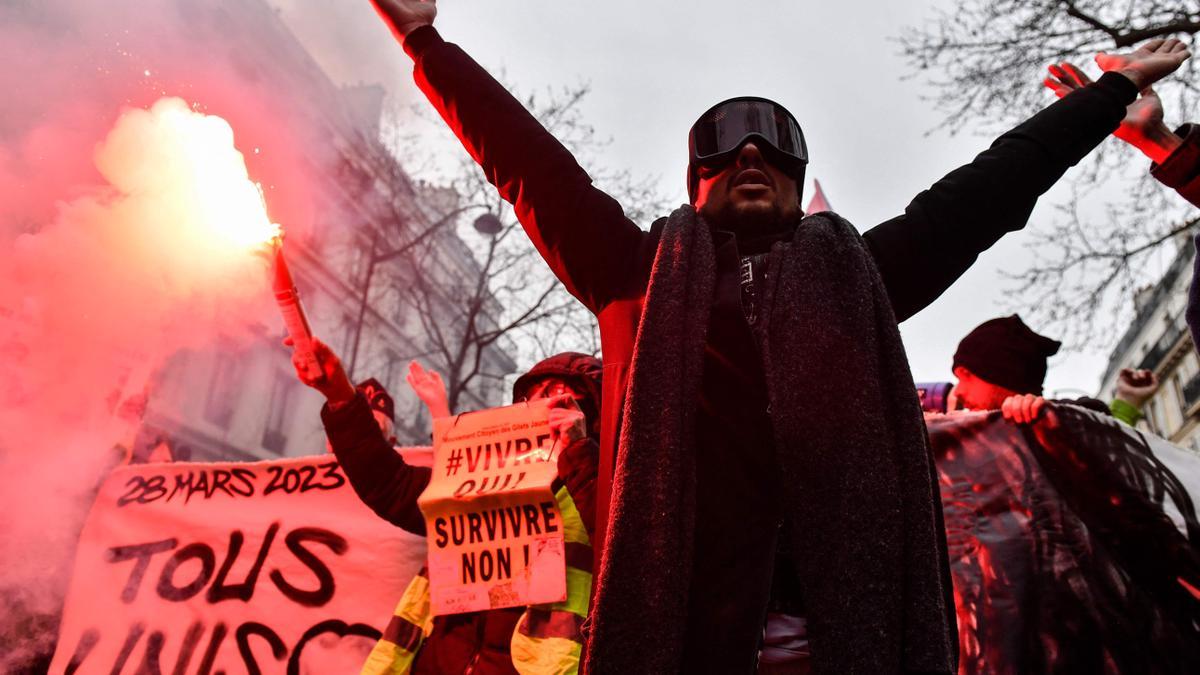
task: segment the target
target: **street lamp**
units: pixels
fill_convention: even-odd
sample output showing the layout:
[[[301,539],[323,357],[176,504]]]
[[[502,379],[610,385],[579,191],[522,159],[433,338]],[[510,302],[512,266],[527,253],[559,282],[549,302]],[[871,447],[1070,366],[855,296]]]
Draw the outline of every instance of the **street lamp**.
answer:
[[[488,211],[479,216],[474,222],[473,226],[476,231],[486,236],[493,237],[500,233],[503,229],[503,225],[498,216]]]

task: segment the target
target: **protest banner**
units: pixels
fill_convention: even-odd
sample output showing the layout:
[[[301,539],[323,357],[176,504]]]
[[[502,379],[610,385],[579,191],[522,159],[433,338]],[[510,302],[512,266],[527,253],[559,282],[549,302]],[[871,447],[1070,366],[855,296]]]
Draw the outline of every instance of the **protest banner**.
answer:
[[[557,473],[557,455],[552,445],[549,424],[549,401],[543,400],[434,420],[434,463],[431,483],[418,501],[426,520],[432,613],[438,615],[562,601],[566,596],[566,574],[562,517],[551,487]]]
[[[51,673],[357,673],[408,582],[424,563],[424,540],[386,523],[359,501],[334,457],[325,455],[254,463],[187,463],[126,466],[114,470],[101,486],[81,536]]]
[[[1187,587],[1198,583],[1200,534],[1192,497],[1200,494],[1200,458],[1110,418],[1072,405],[1048,404],[1043,415],[1031,426],[1006,422],[997,411],[926,415],[938,473],[958,621],[961,675],[1096,672],[1129,673],[1200,673],[1200,602]]]

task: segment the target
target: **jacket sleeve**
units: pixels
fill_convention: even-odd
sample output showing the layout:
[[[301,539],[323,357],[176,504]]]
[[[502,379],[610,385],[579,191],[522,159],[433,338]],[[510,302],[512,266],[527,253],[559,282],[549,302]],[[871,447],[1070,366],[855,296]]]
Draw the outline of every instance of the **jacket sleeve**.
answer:
[[[1151,174],[1163,184],[1174,189],[1185,199],[1194,205],[1200,206],[1200,127],[1193,124],[1185,124],[1176,130],[1176,135],[1182,138],[1182,143],[1160,164],[1152,164]]]
[[[321,415],[331,446],[351,485],[362,501],[382,518],[414,534],[425,535],[424,519],[417,505],[417,499],[431,480],[431,469],[427,467],[414,467],[407,464],[383,436],[364,396],[359,392],[355,398],[344,406],[334,409],[324,405]]]
[[[1143,416],[1141,409],[1122,399],[1118,398],[1114,398],[1109,405],[1109,411],[1112,417],[1126,424],[1131,427],[1135,427],[1137,423]]]
[[[594,536],[596,491],[596,484],[598,475],[599,447],[595,440],[587,438],[574,442],[561,452],[558,461],[558,474],[575,504],[590,538]]]
[[[1137,93],[1135,85],[1121,74],[1107,73],[1094,83],[1063,98],[1000,137],[970,163],[955,170],[913,199],[904,213],[869,230],[864,236],[885,284],[898,321],[905,320],[931,303],[968,269],[978,256],[1006,233],[1024,228],[1038,197],[1051,187],[1061,176],[1115,130]]]
[[[415,59],[415,81],[506,201],[513,203],[517,216],[534,245],[569,291],[595,313],[616,296],[645,234],[625,216],[620,204],[596,187],[568,150],[543,127],[505,88],[456,45],[444,41],[433,27],[426,26],[409,33],[404,42],[405,50]]]

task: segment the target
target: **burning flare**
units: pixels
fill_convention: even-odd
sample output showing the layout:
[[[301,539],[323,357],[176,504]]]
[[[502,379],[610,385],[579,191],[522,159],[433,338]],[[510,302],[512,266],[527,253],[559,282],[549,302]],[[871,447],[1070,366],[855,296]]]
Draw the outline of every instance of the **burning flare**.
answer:
[[[58,204],[56,218],[37,229],[0,244],[0,315],[0,342],[24,357],[0,361],[0,380],[6,383],[0,419],[25,420],[31,430],[40,428],[30,420],[87,419],[107,424],[106,392],[123,388],[122,394],[140,391],[160,363],[177,350],[210,346],[218,335],[235,336],[264,319],[266,253],[281,230],[269,221],[260,189],[249,177],[243,157],[234,145],[233,129],[223,119],[195,112],[180,98],[163,98],[148,109],[126,109],[94,152],[95,165],[106,184],[82,191],[76,199]],[[12,426],[0,424],[8,432],[0,438],[0,448],[23,446]],[[30,433],[38,446],[46,442],[35,433]]]
[[[174,196],[181,205],[187,204],[187,212],[181,224],[185,238],[243,250],[264,244],[280,234],[280,229],[268,219],[260,186],[249,178],[243,156],[234,145],[233,130],[225,119],[192,111],[182,99],[164,97],[147,111],[129,110],[122,119],[144,117],[141,125],[119,124],[106,143],[116,152],[96,158],[102,172],[114,178],[113,185],[126,192],[161,190],[165,196]],[[137,152],[124,152],[127,143],[146,144]],[[114,163],[134,159],[135,165],[118,166]]]
[[[0,511],[4,516],[0,561],[5,576],[0,592],[29,612],[54,612],[65,584],[74,538],[98,477],[115,462],[114,444],[126,442],[134,419],[121,418],[126,402],[148,393],[151,406],[173,415],[149,385],[165,360],[181,350],[213,348],[221,338],[231,351],[271,317],[265,247],[280,231],[269,219],[258,186],[251,181],[229,125],[223,119],[198,113],[179,98],[165,98],[148,108],[123,110],[111,131],[94,148],[93,158],[103,184],[72,186],[73,199],[57,203],[52,219],[6,228],[22,234],[0,237],[0,362]],[[9,658],[0,653],[0,671],[8,672]],[[6,602],[6,615],[12,615],[13,602]]]
[[[166,190],[178,189],[186,192],[180,197],[192,206],[186,218],[195,229],[194,236],[203,239],[208,233],[212,242],[235,253],[249,250],[263,255],[273,268],[273,291],[287,329],[306,369],[315,378],[321,374],[311,347],[311,332],[295,286],[283,256],[281,228],[268,218],[260,185],[250,181],[242,154],[234,147],[232,127],[222,118],[197,113],[191,110],[179,99],[162,99],[149,110],[155,128],[161,131],[156,152],[161,154],[160,162]],[[146,168],[154,171],[156,162],[148,162]]]

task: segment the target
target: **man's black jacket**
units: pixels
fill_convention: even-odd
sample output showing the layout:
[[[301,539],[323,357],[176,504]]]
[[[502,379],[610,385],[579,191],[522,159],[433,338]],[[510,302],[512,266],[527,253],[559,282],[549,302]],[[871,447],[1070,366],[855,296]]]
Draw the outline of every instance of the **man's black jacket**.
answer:
[[[408,34],[404,47],[415,60],[415,80],[506,200],[511,202],[529,237],[566,288],[598,316],[604,360],[600,477],[595,541],[603,542],[609,496],[628,375],[650,271],[658,246],[662,220],[646,232],[626,218],[620,204],[598,189],[568,151],[478,64],[428,26]],[[738,241],[730,235],[717,236],[718,276],[705,357],[697,439],[698,503],[695,559],[706,563],[695,571],[685,660],[712,672],[744,672],[752,665],[770,585],[776,535],[780,519],[771,484],[771,449],[768,412],[763,407],[763,376],[751,333],[741,311],[737,283]],[[885,284],[897,321],[905,320],[934,300],[1003,234],[1023,228],[1039,195],[1114,130],[1138,92],[1122,75],[1111,74],[1061,100],[1002,137],[970,163],[954,171],[915,198],[903,213],[863,234]]]

